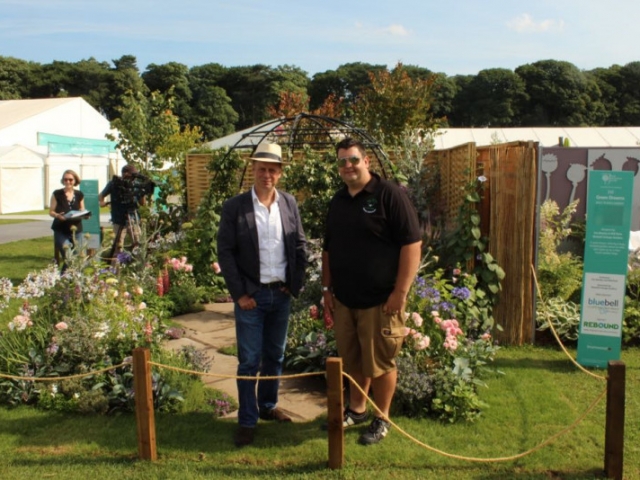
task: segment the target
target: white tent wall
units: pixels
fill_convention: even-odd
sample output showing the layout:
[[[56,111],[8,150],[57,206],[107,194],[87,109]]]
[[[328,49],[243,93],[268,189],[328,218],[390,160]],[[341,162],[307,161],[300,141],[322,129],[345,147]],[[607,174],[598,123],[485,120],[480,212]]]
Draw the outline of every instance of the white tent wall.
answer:
[[[80,175],[81,180],[98,180],[98,188],[100,192],[105,187],[107,182],[110,177],[108,174],[110,167],[110,159],[106,156],[83,156],[80,167],[80,171],[76,172]]]
[[[0,214],[14,213],[33,210],[39,210],[43,208],[45,202],[44,195],[44,161],[41,155],[21,146],[0,147]]]
[[[105,139],[105,134],[112,132],[109,121],[83,99],[79,98],[45,99],[5,101],[0,102],[0,111],[3,117],[0,121],[0,145],[13,145],[18,144],[28,146],[37,144],[37,133],[42,132],[66,136],[99,139]],[[4,125],[2,120],[6,117],[8,124]]]
[[[81,169],[81,156],[76,156],[57,155],[55,156],[50,156],[45,159],[45,207],[50,207],[50,200],[54,190],[62,188],[62,179],[64,171],[69,169],[74,171],[80,175]]]

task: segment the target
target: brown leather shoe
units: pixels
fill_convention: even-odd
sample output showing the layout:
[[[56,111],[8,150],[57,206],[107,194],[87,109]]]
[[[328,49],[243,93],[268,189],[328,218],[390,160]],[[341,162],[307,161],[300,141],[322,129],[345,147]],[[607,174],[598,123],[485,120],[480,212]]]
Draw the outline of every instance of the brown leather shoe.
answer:
[[[255,428],[239,426],[235,434],[234,439],[234,444],[240,448],[248,445],[254,442],[254,438]]]
[[[292,422],[292,419],[280,409],[276,407],[270,410],[261,410],[259,415],[260,419],[270,421],[276,421],[282,423],[288,422]]]

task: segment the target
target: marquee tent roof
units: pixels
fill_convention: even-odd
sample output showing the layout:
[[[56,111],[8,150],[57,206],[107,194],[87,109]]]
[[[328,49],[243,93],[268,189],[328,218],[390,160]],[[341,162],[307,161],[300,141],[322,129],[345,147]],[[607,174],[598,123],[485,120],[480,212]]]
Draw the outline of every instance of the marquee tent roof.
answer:
[[[640,147],[640,127],[532,127],[530,128],[446,128],[440,129],[434,140],[436,149],[445,149],[468,143],[474,142],[478,146],[485,146],[497,143],[505,143],[517,141],[531,141],[538,142],[543,146],[549,147],[558,145],[561,138],[568,139],[569,146],[576,147]],[[236,145],[251,146],[257,144],[260,139],[247,135],[251,132],[270,122],[239,131],[206,144],[210,148],[215,149]]]

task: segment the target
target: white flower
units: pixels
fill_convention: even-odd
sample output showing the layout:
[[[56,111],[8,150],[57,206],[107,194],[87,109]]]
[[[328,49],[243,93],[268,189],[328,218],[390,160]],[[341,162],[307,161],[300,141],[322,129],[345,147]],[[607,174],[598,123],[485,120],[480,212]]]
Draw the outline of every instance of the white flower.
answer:
[[[483,183],[487,181],[487,178],[483,175],[482,175],[477,178],[477,180],[482,183]]]

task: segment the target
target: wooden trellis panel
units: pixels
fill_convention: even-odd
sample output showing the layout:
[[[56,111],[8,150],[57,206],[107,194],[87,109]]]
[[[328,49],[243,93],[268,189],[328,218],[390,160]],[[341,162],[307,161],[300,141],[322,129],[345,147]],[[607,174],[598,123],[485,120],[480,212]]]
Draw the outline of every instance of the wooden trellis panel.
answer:
[[[188,154],[186,157],[186,175],[187,205],[189,213],[195,213],[201,200],[209,189],[212,176],[210,171],[208,171],[207,166],[211,160],[212,156],[208,154]]]
[[[456,226],[459,210],[464,200],[464,194],[463,189],[475,178],[476,166],[476,147],[474,143],[469,143],[444,150],[433,150],[428,156],[426,161],[439,164],[440,180],[440,205],[443,210],[445,230],[449,231]]]

